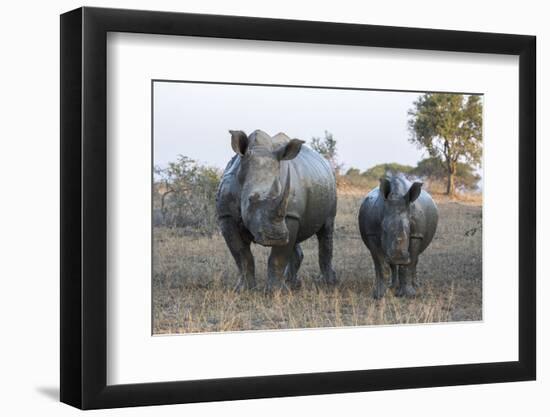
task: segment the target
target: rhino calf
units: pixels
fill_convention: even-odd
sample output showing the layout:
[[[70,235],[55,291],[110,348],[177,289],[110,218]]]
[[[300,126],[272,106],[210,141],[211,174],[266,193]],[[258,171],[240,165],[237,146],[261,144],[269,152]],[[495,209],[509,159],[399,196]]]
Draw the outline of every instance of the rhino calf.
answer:
[[[251,242],[272,248],[268,262],[267,292],[277,288],[300,288],[300,282],[297,276],[303,257],[300,243],[316,234],[319,244],[319,262],[322,280],[328,284],[336,284],[336,277],[332,265],[334,219],[336,212],[336,184],[334,174],[328,162],[321,155],[310,148],[301,146],[304,142],[281,133],[271,137],[260,129],[247,136],[243,131],[231,131],[231,145],[236,154],[227,165],[221,180],[216,199],[216,204],[219,226],[241,275],[236,290],[256,288],[254,259],[250,249]]]
[[[373,258],[376,275],[374,298],[378,299],[383,297],[386,289],[385,282],[391,269],[391,286],[396,289],[395,296],[414,296],[416,292],[416,270],[419,256],[429,245],[436,231],[438,220],[438,210],[436,204],[428,193],[421,189],[423,183],[419,182],[412,183],[400,174],[380,179],[380,186],[374,189],[367,195],[362,204],[359,213],[359,227],[362,238]]]

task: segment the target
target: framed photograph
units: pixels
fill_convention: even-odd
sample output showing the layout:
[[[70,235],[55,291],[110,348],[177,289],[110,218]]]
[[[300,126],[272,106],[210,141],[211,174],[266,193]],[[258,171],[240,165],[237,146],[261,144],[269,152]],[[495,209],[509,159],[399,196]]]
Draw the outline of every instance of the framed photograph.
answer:
[[[91,8],[84,7],[61,15],[61,402],[87,409],[534,380],[536,375],[536,278],[535,37],[529,36],[228,16]]]

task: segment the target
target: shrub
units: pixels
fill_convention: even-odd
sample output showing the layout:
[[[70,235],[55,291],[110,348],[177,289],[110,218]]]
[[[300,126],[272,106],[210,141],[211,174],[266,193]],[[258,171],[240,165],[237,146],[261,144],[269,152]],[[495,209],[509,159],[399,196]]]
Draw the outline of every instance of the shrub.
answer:
[[[212,235],[217,229],[215,202],[215,197],[220,180],[221,174],[217,169],[201,165],[188,157],[180,155],[176,161],[169,163],[166,168],[155,167],[154,198],[153,202],[154,206],[153,221],[155,226],[160,226],[184,228],[193,233]]]

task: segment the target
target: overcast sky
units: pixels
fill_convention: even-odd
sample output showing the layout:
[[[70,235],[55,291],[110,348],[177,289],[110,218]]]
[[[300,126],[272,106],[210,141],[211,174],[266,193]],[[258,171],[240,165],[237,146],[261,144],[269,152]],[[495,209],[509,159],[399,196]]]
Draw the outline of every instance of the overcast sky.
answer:
[[[291,137],[302,139],[309,143],[312,137],[323,137],[325,129],[332,133],[337,141],[338,160],[347,168],[354,167],[364,170],[379,163],[392,162],[413,165],[427,155],[408,142],[407,113],[419,93],[339,90],[300,88],[200,84],[169,82],[154,82],[154,164],[162,167],[182,154],[210,166],[223,168],[234,153],[231,148],[229,129],[242,130],[248,134],[258,128],[272,135],[282,131]]]

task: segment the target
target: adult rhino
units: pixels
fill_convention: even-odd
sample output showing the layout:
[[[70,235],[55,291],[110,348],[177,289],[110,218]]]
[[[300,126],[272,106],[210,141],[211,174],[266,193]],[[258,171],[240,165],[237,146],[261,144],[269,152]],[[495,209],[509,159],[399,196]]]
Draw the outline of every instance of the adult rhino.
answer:
[[[328,284],[336,284],[336,277],[332,265],[334,219],[336,212],[336,184],[334,174],[328,162],[317,152],[303,145],[303,141],[290,138],[282,132],[272,137],[260,129],[247,136],[243,131],[231,131],[231,145],[236,154],[229,162],[223,174],[216,198],[217,215],[222,233],[240,272],[240,277],[236,290],[256,288],[254,259],[250,249],[251,242],[272,248],[268,262],[268,276],[266,290],[287,288],[298,289],[301,284],[296,275],[304,256],[299,243],[316,234],[319,244],[319,262],[322,280]]]
[[[438,210],[431,196],[425,191],[421,189],[423,183],[419,182],[412,183],[401,175],[391,175],[380,179],[380,185],[369,193],[364,200],[359,211],[359,226],[362,239],[370,251],[375,265],[376,279],[374,291],[374,299],[382,298],[386,290],[384,282],[391,269],[391,286],[396,289],[396,296],[414,296],[415,292],[418,257],[429,245],[436,231],[438,220]]]

